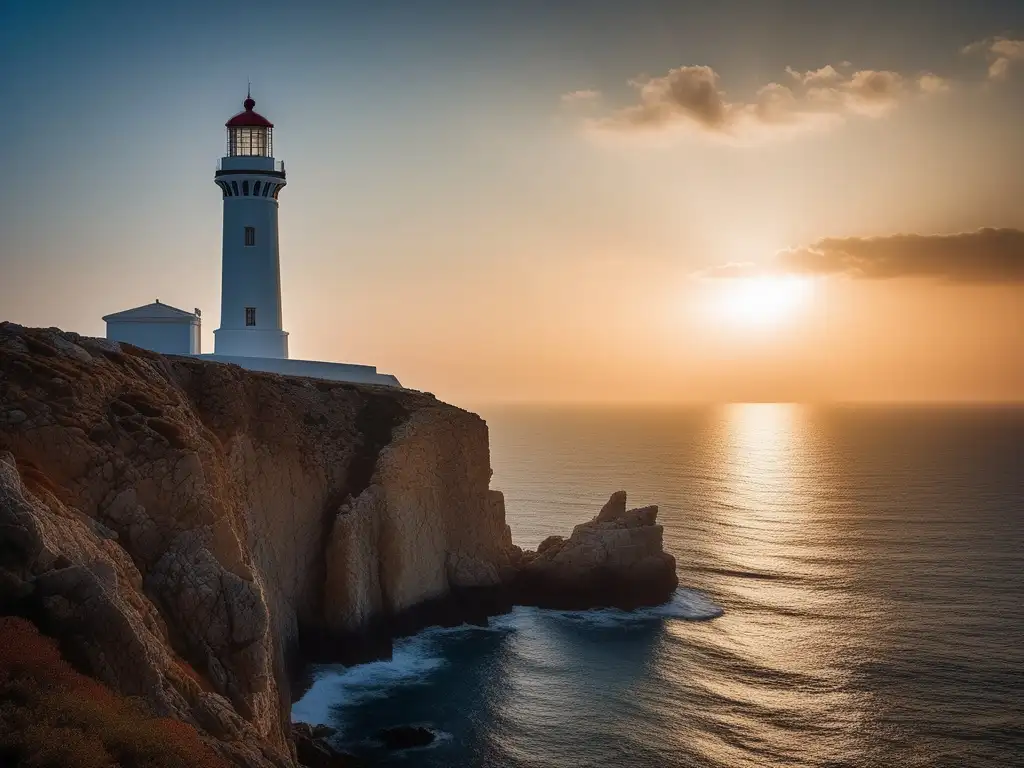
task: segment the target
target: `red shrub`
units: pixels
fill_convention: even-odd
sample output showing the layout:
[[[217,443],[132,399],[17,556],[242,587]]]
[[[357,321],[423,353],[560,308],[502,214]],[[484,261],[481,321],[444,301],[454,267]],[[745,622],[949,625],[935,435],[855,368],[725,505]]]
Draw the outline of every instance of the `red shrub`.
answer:
[[[179,720],[153,717],[141,701],[117,695],[99,683],[74,671],[61,656],[55,641],[41,635],[31,623],[16,617],[0,617],[0,765],[39,768],[106,768],[117,765],[145,768],[228,768],[228,764],[203,743],[193,727]]]
[[[212,684],[203,676],[198,673],[189,663],[179,657],[175,657],[174,660],[177,667],[184,675],[198,684],[201,690],[208,692],[214,692]]]

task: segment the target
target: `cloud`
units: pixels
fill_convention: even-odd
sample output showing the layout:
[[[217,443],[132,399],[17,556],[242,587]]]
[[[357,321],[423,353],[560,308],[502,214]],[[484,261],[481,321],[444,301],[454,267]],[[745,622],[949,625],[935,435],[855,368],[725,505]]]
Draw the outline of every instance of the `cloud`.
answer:
[[[616,125],[623,127],[657,127],[678,119],[687,119],[709,130],[721,130],[729,120],[730,105],[726,103],[718,86],[718,74],[708,66],[686,66],[671,70],[663,77],[630,80],[630,84],[639,92],[640,104],[619,110],[614,116],[601,121],[609,127]]]
[[[949,89],[945,79],[931,73],[909,78],[895,72],[880,70],[843,71],[831,64],[818,69],[803,72],[787,67],[788,83],[771,82],[760,88],[752,101],[731,101],[721,86],[719,74],[709,66],[681,66],[656,77],[639,77],[628,81],[637,94],[637,102],[589,121],[588,126],[603,131],[625,133],[661,131],[683,127],[728,140],[755,141],[795,131],[819,128],[840,122],[851,115],[878,117],[887,113],[911,94],[934,94]]]
[[[1004,80],[1008,76],[1010,63],[1009,59],[1002,57],[993,61],[990,66],[988,72],[989,78],[993,80]]]
[[[766,265],[742,264],[726,264],[703,271],[698,276],[713,278],[733,278],[761,274],[841,275],[857,279],[927,278],[945,282],[982,284],[1024,284],[1024,231],[1010,228],[984,228],[971,232],[926,235],[908,234],[863,238],[825,238],[807,246],[781,251]]]
[[[897,102],[909,88],[904,77],[897,72],[865,70],[854,73],[844,86],[849,97],[846,102],[851,110],[868,114],[881,114],[896,106]]]
[[[963,48],[963,53],[971,55],[976,54],[983,54],[989,62],[988,77],[992,80],[1005,80],[1008,76],[1011,69],[1017,63],[1024,62],[1024,40],[1018,40],[1000,36],[975,42]]]
[[[583,89],[564,94],[562,95],[561,100],[563,104],[572,106],[579,105],[591,105],[601,100],[602,95],[599,91],[590,89]]]
[[[925,73],[918,78],[918,86],[923,93],[932,94],[944,93],[950,90],[950,84],[948,80],[932,73]]]
[[[844,78],[837,69],[831,65],[827,65],[817,70],[809,71],[802,73],[792,68],[787,66],[785,71],[794,79],[803,85],[824,85],[835,83],[840,81]]]

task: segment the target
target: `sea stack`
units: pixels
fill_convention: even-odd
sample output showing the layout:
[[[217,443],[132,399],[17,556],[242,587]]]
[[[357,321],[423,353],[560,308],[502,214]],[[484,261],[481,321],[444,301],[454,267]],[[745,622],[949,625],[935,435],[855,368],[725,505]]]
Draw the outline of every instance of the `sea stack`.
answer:
[[[652,506],[626,510],[626,491],[617,491],[591,521],[577,525],[568,539],[558,536],[546,538],[535,552],[523,552],[515,582],[516,602],[550,608],[581,609],[612,606],[626,609],[659,604],[668,600],[678,584],[674,557],[663,550],[663,527],[656,523],[658,507]]]

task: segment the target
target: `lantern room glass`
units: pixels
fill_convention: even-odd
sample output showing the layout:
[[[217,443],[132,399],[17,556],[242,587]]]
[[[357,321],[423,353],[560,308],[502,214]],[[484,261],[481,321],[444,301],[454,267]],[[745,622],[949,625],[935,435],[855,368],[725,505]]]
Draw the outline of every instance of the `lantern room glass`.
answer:
[[[229,127],[227,134],[227,156],[251,156],[272,157],[272,128],[259,126],[255,127],[249,126],[242,126],[238,127]]]

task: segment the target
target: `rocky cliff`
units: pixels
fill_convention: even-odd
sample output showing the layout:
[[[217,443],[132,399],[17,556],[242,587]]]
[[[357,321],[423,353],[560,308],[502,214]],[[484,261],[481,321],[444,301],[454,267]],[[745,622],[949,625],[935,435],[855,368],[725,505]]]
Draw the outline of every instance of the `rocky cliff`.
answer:
[[[544,578],[573,592],[573,603],[601,602],[601,594],[585,595],[586,572],[600,572],[602,587],[625,580],[631,603],[648,582],[647,602],[663,600],[675,585],[674,562],[660,552],[661,530],[649,511],[640,519],[619,512],[541,553],[523,553],[512,545],[501,494],[491,490],[487,426],[479,417],[418,392],[254,373],[228,365],[157,355],[137,348],[60,332],[0,324],[0,613],[23,615],[61,642],[62,650],[72,662],[121,694],[142,697],[158,716],[171,716],[195,725],[213,748],[240,766],[292,766],[295,758],[289,730],[289,667],[304,658],[331,653],[362,638],[415,628],[438,615],[494,611],[518,596],[528,601]]]

